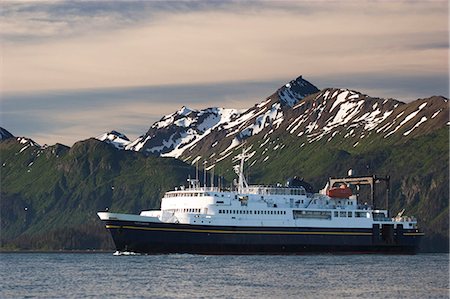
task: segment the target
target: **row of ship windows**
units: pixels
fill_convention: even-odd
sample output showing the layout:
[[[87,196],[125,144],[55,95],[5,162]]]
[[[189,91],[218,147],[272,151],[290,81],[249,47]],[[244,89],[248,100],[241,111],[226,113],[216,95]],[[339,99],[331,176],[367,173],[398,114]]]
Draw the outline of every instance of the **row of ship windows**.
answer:
[[[267,215],[285,215],[287,211],[273,210],[269,211],[265,210],[266,211],[255,210],[257,211],[249,210],[221,210],[221,209],[217,212],[220,214],[244,214]],[[326,211],[294,211],[295,214],[304,214],[311,215],[320,214],[320,215],[324,214],[324,216],[329,215],[330,212]],[[353,217],[353,211],[334,211],[334,217]],[[202,209],[194,208],[186,208],[184,209],[175,209],[176,212],[193,213],[200,213]],[[370,213],[366,212],[355,212],[355,217],[360,218],[370,218]]]
[[[189,208],[191,209],[184,208],[186,209],[180,209],[170,210],[173,211],[178,212],[193,213],[200,213],[201,211],[201,209],[193,208]]]
[[[165,197],[195,197],[204,196],[208,196],[208,194],[200,192],[201,193],[176,193],[166,194]]]
[[[253,214],[257,215],[261,214],[268,215],[266,214],[277,215],[285,215],[286,213],[286,211],[274,210],[276,211],[263,211],[255,210],[257,211],[249,210],[219,210],[218,213],[221,214]]]
[[[340,212],[335,211],[334,213],[334,217],[351,217],[353,216],[353,212],[349,211],[348,212],[344,211],[340,211]],[[370,213],[366,212],[355,212],[355,217],[358,218],[370,218]]]

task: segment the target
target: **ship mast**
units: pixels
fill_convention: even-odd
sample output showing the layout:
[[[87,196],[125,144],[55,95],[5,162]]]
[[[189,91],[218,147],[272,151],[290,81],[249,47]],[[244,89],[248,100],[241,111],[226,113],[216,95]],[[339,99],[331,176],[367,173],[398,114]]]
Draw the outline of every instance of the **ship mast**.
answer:
[[[241,159],[240,161],[240,165],[238,167],[238,193],[244,193],[244,189],[249,187],[248,186],[246,179],[244,175],[244,166],[245,158],[249,157],[249,155],[247,153],[248,150],[244,148],[242,148],[242,153],[237,157]]]

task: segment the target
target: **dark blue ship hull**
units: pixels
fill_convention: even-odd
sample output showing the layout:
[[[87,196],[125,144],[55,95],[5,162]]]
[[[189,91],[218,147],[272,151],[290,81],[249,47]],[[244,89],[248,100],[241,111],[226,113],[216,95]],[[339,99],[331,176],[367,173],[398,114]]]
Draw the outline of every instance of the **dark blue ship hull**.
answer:
[[[370,229],[342,228],[257,227],[235,227],[143,222],[136,222],[116,220],[104,220],[106,227],[110,232],[118,251],[127,251],[139,253],[154,254],[179,253],[204,254],[291,254],[314,253],[381,253],[414,254],[417,250],[422,233],[415,229],[403,229],[401,225],[394,229],[393,225],[375,225]]]

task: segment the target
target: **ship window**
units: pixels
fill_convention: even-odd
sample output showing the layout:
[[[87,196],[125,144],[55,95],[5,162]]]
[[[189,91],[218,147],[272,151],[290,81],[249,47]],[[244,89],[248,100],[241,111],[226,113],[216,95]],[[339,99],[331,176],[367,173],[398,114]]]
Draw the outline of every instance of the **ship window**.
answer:
[[[346,215],[347,217],[346,212],[340,212],[340,217],[346,217]]]
[[[252,211],[250,211],[250,214],[252,214]]]
[[[348,212],[348,217],[352,217],[352,212]]]
[[[338,214],[339,214],[336,210],[334,213],[334,217],[339,217]]]
[[[294,210],[293,213],[294,219],[303,218],[315,219],[319,219],[330,220],[331,218],[331,211],[310,211]]]
[[[355,217],[366,218],[370,218],[370,214],[366,212],[355,212]]]

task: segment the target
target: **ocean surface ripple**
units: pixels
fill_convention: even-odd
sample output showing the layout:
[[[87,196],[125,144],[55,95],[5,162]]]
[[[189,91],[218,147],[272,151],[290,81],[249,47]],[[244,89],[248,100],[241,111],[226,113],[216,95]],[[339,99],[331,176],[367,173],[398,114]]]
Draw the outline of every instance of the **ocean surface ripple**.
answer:
[[[449,298],[449,254],[392,255],[312,255],[290,256],[235,256],[165,255],[116,256],[111,253],[0,253],[1,278],[0,283],[0,298],[344,298]]]

